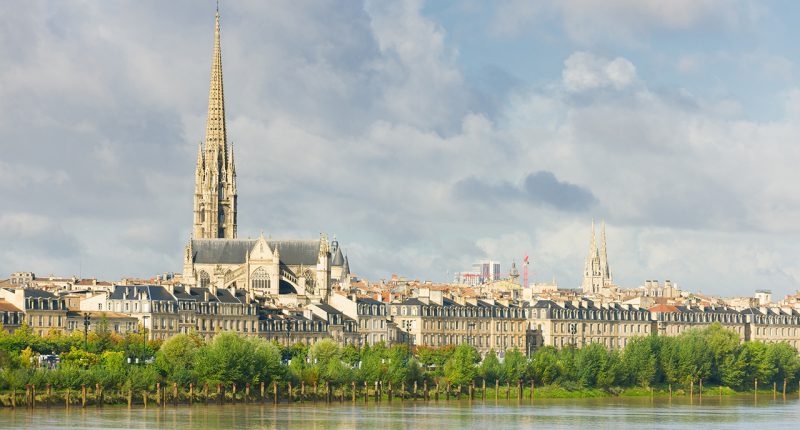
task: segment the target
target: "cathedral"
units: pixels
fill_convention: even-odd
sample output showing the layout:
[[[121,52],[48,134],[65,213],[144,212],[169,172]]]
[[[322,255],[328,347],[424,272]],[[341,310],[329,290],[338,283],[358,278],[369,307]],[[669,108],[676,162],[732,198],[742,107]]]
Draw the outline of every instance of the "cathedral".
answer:
[[[237,239],[237,187],[233,148],[227,141],[220,35],[220,18],[217,10],[211,73],[205,141],[201,143],[198,151],[195,177],[192,238],[186,246],[183,261],[183,282],[191,287],[208,289],[213,295],[220,289],[242,291],[252,297],[266,297],[285,304],[301,304],[311,302],[326,302],[334,285],[349,285],[349,262],[335,238],[330,243],[324,233],[316,240],[279,240],[267,239],[262,234],[256,239]]]
[[[585,295],[595,295],[600,294],[603,290],[614,286],[609,268],[606,245],[605,223],[602,224],[600,249],[598,250],[596,239],[594,222],[592,222],[592,226],[589,253],[586,260],[581,288]]]

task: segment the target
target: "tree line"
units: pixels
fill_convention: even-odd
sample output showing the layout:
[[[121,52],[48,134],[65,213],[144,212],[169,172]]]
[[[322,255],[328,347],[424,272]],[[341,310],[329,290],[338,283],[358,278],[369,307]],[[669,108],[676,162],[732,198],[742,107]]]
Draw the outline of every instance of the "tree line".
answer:
[[[83,333],[63,334],[55,332],[43,337],[34,335],[29,328],[23,327],[10,334],[0,329],[0,390],[19,389],[28,384],[42,387],[49,384],[55,389],[76,389],[97,384],[108,390],[151,390],[157,384],[238,384],[322,384],[343,385],[380,382],[393,385],[421,383],[463,386],[478,382],[509,384],[532,381],[539,385],[554,385],[570,390],[598,388],[610,391],[626,387],[702,383],[744,390],[752,388],[756,379],[763,385],[787,381],[796,384],[800,375],[800,362],[797,351],[787,343],[740,342],[737,334],[717,324],[703,329],[691,330],[675,337],[652,336],[632,338],[623,350],[610,350],[601,344],[590,344],[581,348],[539,348],[528,357],[515,348],[499,355],[491,350],[483,359],[474,347],[464,344],[454,347],[409,349],[407,345],[341,346],[331,340],[324,340],[309,346],[298,344],[287,347],[259,338],[224,331],[208,341],[194,334],[181,334],[164,341],[145,341],[141,334],[114,335],[101,325],[84,340]],[[37,355],[58,355],[59,364],[53,368],[38,365]]]

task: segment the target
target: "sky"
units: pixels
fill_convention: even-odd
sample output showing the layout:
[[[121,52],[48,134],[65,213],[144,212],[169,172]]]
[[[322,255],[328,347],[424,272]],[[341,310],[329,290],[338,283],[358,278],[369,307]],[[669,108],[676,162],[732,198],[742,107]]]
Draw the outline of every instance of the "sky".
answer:
[[[747,295],[766,287],[779,298],[800,288],[800,194],[795,190],[800,179],[800,87],[798,77],[800,4],[795,2],[714,0],[407,1],[221,1],[221,31],[228,137],[236,148],[239,236],[310,239],[336,235],[356,274],[375,281],[397,274],[422,280],[447,281],[479,259],[500,260],[503,272],[529,254],[531,283],[555,280],[565,288],[579,287],[593,220],[606,223],[610,267],[616,283],[630,289],[648,280],[671,280],[683,289],[724,296]],[[119,1],[109,2],[28,1],[5,4],[0,25],[0,277],[15,271],[112,279],[182,270],[181,255],[191,233],[193,183],[197,146],[204,138],[214,27],[214,1]]]

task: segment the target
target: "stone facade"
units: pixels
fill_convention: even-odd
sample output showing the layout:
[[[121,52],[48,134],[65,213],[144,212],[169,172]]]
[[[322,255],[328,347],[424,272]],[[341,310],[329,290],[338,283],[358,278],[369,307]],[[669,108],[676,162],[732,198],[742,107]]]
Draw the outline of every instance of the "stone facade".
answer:
[[[475,347],[483,356],[492,349],[501,354],[506,350],[515,348],[524,352],[528,351],[527,338],[527,323],[523,308],[511,305],[503,305],[482,300],[476,300],[471,303],[459,304],[451,300],[438,298],[435,294],[430,297],[408,299],[402,302],[389,304],[391,316],[401,333],[405,333],[409,342],[416,346],[444,347],[467,343]]]
[[[42,336],[46,335],[52,331],[64,331],[66,326],[67,307],[64,299],[59,297],[52,293],[47,291],[31,288],[0,288],[0,299],[4,300],[25,313],[25,323],[32,329],[33,333]]]

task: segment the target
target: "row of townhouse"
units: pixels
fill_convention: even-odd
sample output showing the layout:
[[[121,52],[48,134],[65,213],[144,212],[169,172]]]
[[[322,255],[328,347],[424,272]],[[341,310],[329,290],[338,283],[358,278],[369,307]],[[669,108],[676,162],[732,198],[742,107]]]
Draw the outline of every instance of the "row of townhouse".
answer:
[[[659,304],[648,309],[615,303],[597,305],[590,300],[570,301],[559,303],[548,300],[540,300],[528,307],[530,348],[549,346],[560,348],[572,346],[580,347],[593,343],[600,343],[610,348],[620,349],[625,347],[631,338],[653,334],[663,336],[677,336],[689,330],[706,327],[716,323],[736,333],[741,341],[786,342],[800,350],[800,313],[792,308],[748,308],[740,311],[732,308],[717,306],[678,306]]]
[[[409,343],[415,346],[441,347],[465,344],[473,345],[483,357],[492,349],[501,353],[509,349],[527,350],[528,339],[526,314],[523,308],[510,303],[506,305],[486,300],[472,300],[459,303],[442,297],[441,292],[421,289],[420,296],[389,304],[391,318]]]

